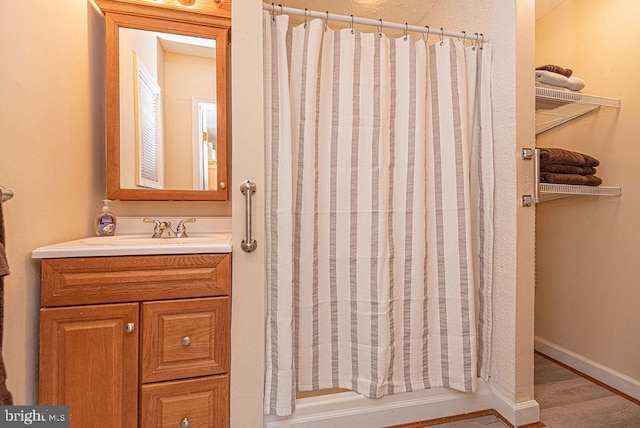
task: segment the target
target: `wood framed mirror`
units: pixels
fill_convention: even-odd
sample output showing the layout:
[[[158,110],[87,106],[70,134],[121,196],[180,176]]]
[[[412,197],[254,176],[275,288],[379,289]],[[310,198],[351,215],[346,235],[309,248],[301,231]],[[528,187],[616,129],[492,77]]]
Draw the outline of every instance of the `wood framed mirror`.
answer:
[[[191,0],[95,0],[105,15],[106,41],[106,87],[107,195],[108,199],[156,201],[226,201],[228,197],[228,46],[230,23],[230,1],[227,9],[219,7],[221,0]]]

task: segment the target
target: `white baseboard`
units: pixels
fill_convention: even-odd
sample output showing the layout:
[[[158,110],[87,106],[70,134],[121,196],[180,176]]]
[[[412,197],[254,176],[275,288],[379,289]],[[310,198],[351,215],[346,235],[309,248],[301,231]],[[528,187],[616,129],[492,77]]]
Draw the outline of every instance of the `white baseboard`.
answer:
[[[300,428],[326,428],[381,427],[434,419],[491,409],[493,405],[492,392],[487,383],[479,379],[477,391],[473,393],[463,393],[447,389],[440,388],[388,396],[378,399],[370,399],[353,392],[346,392],[297,400],[295,413],[288,417],[265,416],[264,426],[268,428],[293,427]]]
[[[538,403],[534,400],[530,400],[518,403],[515,403],[496,391],[493,391],[493,403],[492,408],[503,417],[511,424],[515,427],[532,424],[536,423],[540,421],[540,408]]]
[[[640,401],[640,381],[632,378],[609,368],[560,346],[539,337],[535,337],[535,350],[556,360],[609,386]]]

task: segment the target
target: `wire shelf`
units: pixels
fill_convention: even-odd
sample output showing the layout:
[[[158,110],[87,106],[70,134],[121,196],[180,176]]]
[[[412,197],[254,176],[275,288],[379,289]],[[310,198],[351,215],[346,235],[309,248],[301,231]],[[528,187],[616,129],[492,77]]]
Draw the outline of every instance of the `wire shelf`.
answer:
[[[540,183],[541,202],[543,202],[565,196],[574,195],[597,196],[621,196],[623,190],[619,187],[593,186],[558,184],[546,183]]]
[[[550,101],[565,102],[570,102],[597,106],[617,108],[621,108],[621,100],[619,99],[584,94],[579,92],[573,92],[550,88],[536,86],[536,98]]]

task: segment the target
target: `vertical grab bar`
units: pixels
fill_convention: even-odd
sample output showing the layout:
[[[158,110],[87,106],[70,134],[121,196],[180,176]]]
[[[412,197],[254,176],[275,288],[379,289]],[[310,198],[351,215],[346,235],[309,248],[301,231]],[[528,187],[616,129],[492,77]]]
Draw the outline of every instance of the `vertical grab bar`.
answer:
[[[248,253],[253,252],[257,247],[257,241],[252,238],[251,227],[251,198],[256,190],[256,183],[249,180],[245,180],[240,187],[241,193],[246,197],[245,226],[245,236],[242,240],[241,245],[242,250]]]

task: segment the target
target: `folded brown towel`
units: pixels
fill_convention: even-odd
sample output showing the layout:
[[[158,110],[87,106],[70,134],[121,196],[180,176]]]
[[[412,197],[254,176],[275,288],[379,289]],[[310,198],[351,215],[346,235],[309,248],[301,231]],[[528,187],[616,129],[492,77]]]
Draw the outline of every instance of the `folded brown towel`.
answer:
[[[599,177],[592,175],[564,174],[545,172],[541,172],[541,182],[546,183],[558,184],[581,185],[596,186],[600,185],[602,181]]]
[[[595,167],[599,165],[599,160],[588,155],[577,152],[556,148],[540,148],[540,156],[541,166],[552,164],[559,164],[579,166]]]
[[[587,166],[578,166],[562,164],[547,164],[541,167],[541,172],[549,172],[567,174],[592,175],[596,175],[596,168]]]
[[[556,65],[548,64],[549,65],[545,65],[536,67],[536,70],[544,70],[556,73],[569,77],[573,74],[571,69],[566,69],[562,67]]]

